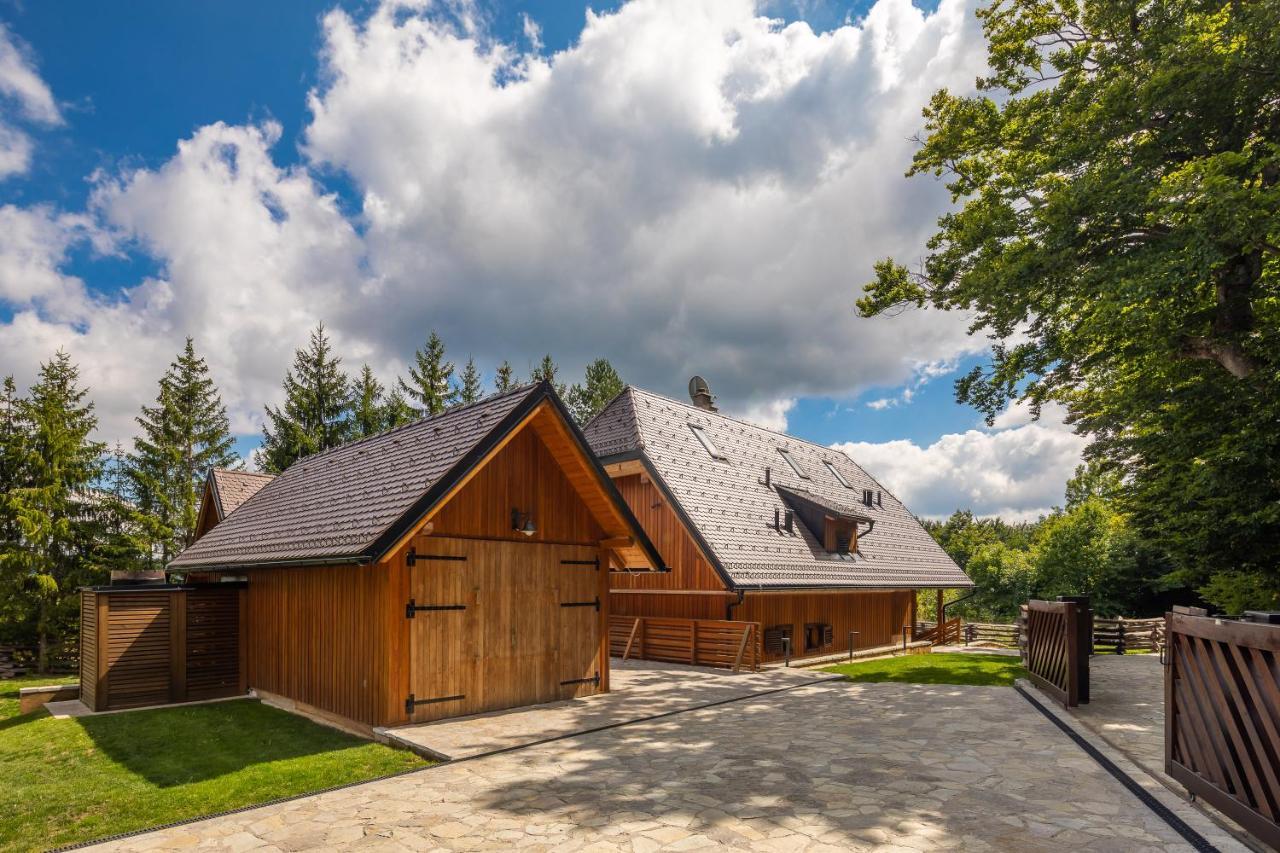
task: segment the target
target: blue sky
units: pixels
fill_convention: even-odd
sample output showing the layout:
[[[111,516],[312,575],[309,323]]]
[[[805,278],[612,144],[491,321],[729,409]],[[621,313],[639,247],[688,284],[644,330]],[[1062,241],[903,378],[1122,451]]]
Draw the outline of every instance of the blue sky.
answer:
[[[255,444],[257,414],[315,319],[333,328],[349,363],[368,360],[388,382],[429,328],[439,328],[459,362],[472,352],[486,374],[504,357],[522,369],[550,350],[572,380],[587,359],[608,355],[629,379],[677,397],[691,372],[706,374],[728,408],[822,443],[852,442],[890,471],[905,442],[924,452],[969,431],[994,439],[975,413],[952,400],[953,379],[982,360],[982,344],[965,337],[963,318],[916,315],[891,321],[858,321],[851,306],[877,257],[916,253],[947,201],[935,182],[901,179],[920,105],[937,84],[968,85],[981,52],[971,11],[960,2],[915,10],[905,1],[751,5],[593,4],[591,8],[560,2],[460,3],[381,10],[375,2],[35,3],[0,0],[0,21],[21,64],[51,92],[58,116],[36,116],[30,91],[1,80],[0,123],[30,141],[30,162],[0,178],[0,203],[21,226],[0,253],[0,351],[21,379],[33,371],[42,347],[65,346],[86,365],[109,437],[126,441],[129,420],[184,334],[194,334],[218,375],[246,452]],[[987,494],[992,510],[1023,511]],[[965,47],[942,50],[950,31]]]

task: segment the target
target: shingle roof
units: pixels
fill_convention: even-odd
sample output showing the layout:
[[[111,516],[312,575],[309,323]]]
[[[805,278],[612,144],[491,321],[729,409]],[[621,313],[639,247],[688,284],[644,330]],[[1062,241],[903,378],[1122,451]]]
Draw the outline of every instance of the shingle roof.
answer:
[[[629,386],[583,430],[600,457],[642,457],[684,512],[712,552],[710,556],[737,587],[788,588],[821,587],[885,588],[968,587],[973,584],[898,499],[843,453]],[[874,531],[858,538],[857,555],[842,556],[827,553],[804,524],[796,524],[793,535],[773,529],[774,510],[787,510],[779,486],[875,520]],[[726,460],[712,459],[695,437],[690,425],[701,426]],[[882,505],[862,506],[863,489],[882,492]],[[785,448],[809,479],[797,477],[778,450]],[[850,485],[845,489],[823,464],[829,461]],[[770,467],[770,487],[763,485],[764,467]]]
[[[230,469],[213,469],[210,473],[213,484],[213,493],[219,519],[224,519],[275,477],[271,474]]]
[[[280,562],[300,562],[377,557],[381,540],[395,531],[393,527],[440,488],[451,484],[456,467],[468,467],[500,426],[499,436],[543,399],[556,399],[547,382],[514,390],[324,452],[304,458],[267,483],[234,513],[173,560],[171,568],[224,567]]]

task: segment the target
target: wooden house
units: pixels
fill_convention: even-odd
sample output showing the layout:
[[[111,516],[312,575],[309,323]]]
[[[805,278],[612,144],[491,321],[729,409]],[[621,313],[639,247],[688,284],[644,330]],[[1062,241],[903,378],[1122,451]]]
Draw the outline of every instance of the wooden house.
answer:
[[[240,470],[222,469],[211,469],[206,478],[193,538],[198,539],[219,523],[273,479],[273,474]]]
[[[244,686],[357,730],[539,703],[609,690],[607,615],[609,570],[661,571],[664,563],[549,384],[541,382],[303,459],[260,487],[172,562],[171,572],[243,582],[239,627]],[[211,481],[215,500],[225,486],[217,474]]]
[[[765,660],[824,655],[900,642],[912,634],[918,592],[974,586],[900,501],[843,453],[717,413],[705,390],[693,406],[629,386],[584,429],[589,442],[638,519],[668,561],[669,574],[614,574],[610,596],[615,621],[622,616],[751,622],[759,625]]]

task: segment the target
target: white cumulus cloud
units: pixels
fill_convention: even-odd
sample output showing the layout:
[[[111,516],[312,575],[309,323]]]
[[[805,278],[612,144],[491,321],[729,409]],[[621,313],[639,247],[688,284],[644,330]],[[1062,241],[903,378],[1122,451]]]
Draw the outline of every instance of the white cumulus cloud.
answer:
[[[524,371],[549,351],[571,378],[593,357],[608,356],[630,382],[678,395],[693,372],[709,378],[724,407],[782,426],[791,401],[808,394],[850,398],[866,388],[918,381],[922,365],[944,364],[982,347],[966,335],[966,318],[941,312],[859,321],[852,304],[877,258],[917,253],[948,200],[937,182],[904,180],[924,104],[936,88],[967,89],[984,69],[984,49],[971,0],[945,0],[929,14],[902,0],[878,0],[862,21],[825,32],[770,19],[748,0],[634,0],[611,14],[590,13],[571,47],[548,55],[496,40],[470,3],[388,2],[359,18],[337,9],[324,17],[321,84],[310,94],[301,165],[277,166],[278,126],[217,123],[199,129],[164,163],[100,177],[88,212],[11,211],[34,235],[0,246],[0,296],[13,312],[0,326],[0,358],[27,382],[37,361],[63,345],[81,363],[103,416],[105,439],[129,438],[132,418],[186,334],[207,354],[240,433],[257,431],[263,403],[278,401],[280,378],[312,325],[324,319],[351,368],[366,359],[388,379],[434,327],[455,355],[490,367],[506,357]],[[157,275],[105,296],[64,272],[67,247],[86,239],[153,258]],[[32,121],[59,118],[52,95],[19,75],[4,89]],[[346,217],[325,182],[337,176],[355,189],[359,211]]]
[[[34,149],[31,137],[16,125],[18,119],[44,126],[55,126],[63,123],[63,118],[49,87],[37,72],[27,50],[9,31],[4,24],[0,22],[0,178],[26,171],[30,165]]]
[[[1039,421],[1031,421],[1023,406],[1011,407],[992,429],[946,434],[925,448],[906,439],[886,442],[848,442],[832,445],[850,456],[898,496],[915,515],[942,519],[958,509],[970,509],[979,516],[999,516],[1007,520],[1033,520],[1063,502],[1064,485],[1079,464],[1086,440],[1062,422],[1063,409],[1050,404]]]

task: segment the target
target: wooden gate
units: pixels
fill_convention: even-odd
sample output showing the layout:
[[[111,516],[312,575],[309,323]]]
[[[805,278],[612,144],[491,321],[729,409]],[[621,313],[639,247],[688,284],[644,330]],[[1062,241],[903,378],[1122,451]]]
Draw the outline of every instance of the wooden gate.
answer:
[[[1055,602],[1030,600],[1026,609],[1026,665],[1030,680],[1047,693],[1068,707],[1077,706],[1080,698],[1080,668],[1081,650],[1079,646],[1078,609],[1074,602],[1061,601]]]
[[[1280,626],[1244,623],[1179,613],[1166,614],[1165,681],[1165,772],[1270,845],[1280,849]]]
[[[548,702],[597,692],[607,688],[607,662],[601,654],[603,570],[599,566],[595,547],[430,537],[429,548],[414,554],[410,568],[411,603],[406,606],[406,618],[412,618],[410,653],[410,696],[406,701],[406,714],[415,722]]]

